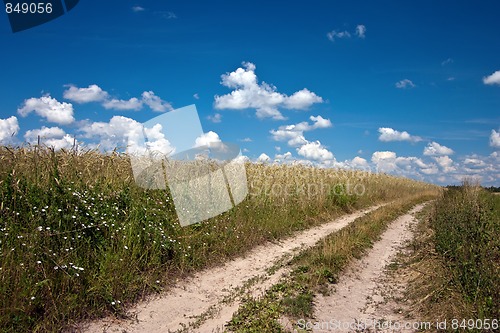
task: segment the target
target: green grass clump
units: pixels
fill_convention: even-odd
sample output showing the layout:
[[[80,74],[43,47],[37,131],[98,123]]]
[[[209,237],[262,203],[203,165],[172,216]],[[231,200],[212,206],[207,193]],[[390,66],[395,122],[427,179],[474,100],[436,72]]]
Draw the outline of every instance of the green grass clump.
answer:
[[[500,318],[500,196],[489,193],[478,186],[466,183],[461,187],[448,189],[436,204],[430,223],[435,232],[434,240],[437,253],[441,255],[451,275],[453,284],[457,287],[477,318]]]
[[[104,154],[94,151],[60,151],[34,146],[25,148],[0,147],[0,329],[5,332],[52,332],[67,328],[84,320],[110,314],[123,315],[127,305],[148,294],[163,290],[188,274],[243,254],[258,244],[284,237],[339,216],[352,209],[357,209],[437,188],[428,184],[382,174],[295,166],[246,165],[249,193],[246,199],[233,209],[209,220],[183,228],[179,224],[169,190],[145,190],[135,184],[129,156],[115,152]]]

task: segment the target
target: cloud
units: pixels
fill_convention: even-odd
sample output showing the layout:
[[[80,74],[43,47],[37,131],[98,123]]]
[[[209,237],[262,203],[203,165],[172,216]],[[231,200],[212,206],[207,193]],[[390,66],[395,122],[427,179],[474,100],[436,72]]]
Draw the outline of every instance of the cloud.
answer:
[[[356,30],[356,34],[359,38],[363,38],[363,39],[365,38],[366,28],[364,25],[357,25]]]
[[[193,99],[194,98],[198,100],[200,98],[198,93],[196,93],[193,95]]]
[[[212,143],[217,143],[221,142],[220,138],[218,134],[212,131],[203,134],[195,140],[195,147],[209,146]]]
[[[333,30],[327,33],[327,38],[334,43],[335,39],[339,39],[350,38],[351,36],[351,34],[347,31],[339,31]]]
[[[451,58],[448,58],[440,63],[442,64],[440,65],[444,66],[450,64],[451,64],[455,61]]]
[[[157,124],[151,128],[144,128],[142,124],[130,118],[119,116],[113,116],[109,122],[94,122],[83,126],[80,130],[83,134],[84,138],[95,141],[88,145],[92,148],[99,147],[106,151],[112,150],[116,148],[123,148],[127,147],[128,152],[136,154],[141,154],[146,152],[146,148],[167,155],[175,153],[175,149],[165,137],[163,133],[161,124]],[[144,143],[144,132],[145,132],[148,140]]]
[[[333,30],[327,33],[326,35],[328,39],[332,42],[335,42],[336,39],[346,39],[351,38],[352,34],[353,34],[359,38],[364,39],[366,36],[366,26],[361,24],[360,24],[358,25],[357,25],[353,33],[349,33],[351,32],[345,30],[343,31]]]
[[[248,137],[241,140],[243,142],[250,142],[254,141],[250,138]]]
[[[500,129],[498,132],[494,130],[491,131],[490,140],[490,146],[496,148],[500,148]]]
[[[230,94],[220,96],[216,95],[214,105],[216,109],[232,109],[239,110],[251,108],[256,110],[256,116],[261,119],[266,118],[272,118],[277,120],[281,120],[285,119],[277,108],[305,110],[315,103],[322,103],[323,99],[312,92],[305,88],[296,92],[290,96],[277,91],[276,87],[263,82],[259,84],[255,73],[256,65],[244,61],[243,66],[230,73],[227,73],[221,76],[222,80],[221,84],[229,88],[234,89]]]
[[[396,169],[396,154],[395,152],[387,151],[377,151],[372,154],[371,162],[372,161],[376,166],[377,170],[384,172],[388,172],[393,171]]]
[[[161,124],[156,124],[151,128],[144,128],[144,131],[147,137],[146,147],[152,152],[167,155],[173,154],[175,151],[175,149],[165,137],[164,133],[162,132],[163,128]],[[129,143],[130,145],[130,140]]]
[[[13,138],[17,133],[20,129],[17,117],[13,116],[10,117],[5,119],[0,119],[0,143],[4,144],[11,143],[13,142]]]
[[[431,175],[436,174],[440,171],[434,163],[426,163],[421,159],[413,156],[405,157],[398,157],[396,153],[391,151],[377,151],[372,154],[372,158],[371,160],[378,172],[387,172],[393,174],[422,179],[424,175]]]
[[[207,116],[207,118],[208,119],[214,123],[219,123],[223,120],[220,119],[222,119],[222,115],[218,113],[216,113],[212,116],[211,115]]]
[[[483,83],[487,85],[491,85],[495,84],[500,85],[500,70],[495,72],[489,76],[485,77],[483,77]]]
[[[108,97],[108,93],[102,90],[99,86],[93,84],[86,88],[79,88],[71,84],[68,89],[63,92],[63,97],[74,102],[79,103],[100,102],[106,100]]]
[[[132,11],[136,12],[140,12],[145,11],[145,8],[140,6],[133,6],[132,9]]]
[[[61,137],[65,135],[66,134],[64,130],[58,127],[48,127],[42,126],[42,128],[40,129],[29,130],[25,133],[24,137],[26,141],[32,143],[36,143],[38,139],[38,135],[41,139],[47,139]]]
[[[268,162],[270,161],[270,157],[267,154],[263,153],[257,158],[258,163],[259,162],[263,162],[262,163]]]
[[[106,101],[102,104],[104,108],[108,109],[119,110],[133,110],[137,111],[141,109],[143,105],[142,101],[134,97],[127,100],[112,99]]]
[[[416,86],[411,80],[407,79],[403,79],[395,84],[396,88],[403,89],[410,88],[414,88]]]
[[[29,113],[34,112],[48,121],[62,125],[67,125],[73,123],[75,119],[73,116],[74,112],[73,107],[71,103],[60,102],[53,98],[49,95],[38,98],[30,98],[24,101],[23,105],[17,111],[22,117],[26,117]]]
[[[445,146],[440,145],[436,142],[430,142],[426,148],[424,148],[423,155],[429,156],[450,155],[454,154],[453,150]]]
[[[333,160],[334,158],[333,154],[321,145],[320,141],[316,141],[314,142],[309,142],[303,145],[299,148],[297,148],[297,153],[301,156],[305,157],[307,159],[318,161]]]
[[[295,147],[308,143],[304,136],[304,132],[313,130],[321,128],[327,128],[333,126],[330,120],[322,117],[320,115],[316,116],[310,116],[309,119],[314,123],[303,122],[293,125],[287,125],[281,126],[276,130],[272,130],[270,131],[275,141],[287,141],[289,146]]]
[[[173,110],[172,106],[170,103],[163,100],[159,97],[155,95],[153,91],[144,91],[141,96],[142,96],[142,102],[147,105],[148,105],[151,110],[158,112],[164,112]]]
[[[449,173],[455,171],[456,171],[456,167],[454,166],[454,162],[450,157],[445,155],[446,156],[437,156],[433,157],[434,159],[442,169],[443,172],[445,173]]]
[[[318,96],[313,92],[309,91],[309,90],[305,88],[296,92],[287,98],[285,98],[284,105],[285,108],[290,109],[304,110],[316,103],[321,103],[323,102],[322,98]]]
[[[365,168],[369,166],[368,161],[365,159],[358,156],[356,156],[356,157],[352,159],[351,164],[355,167],[360,167]]]
[[[417,142],[422,141],[422,137],[414,136],[410,135],[407,131],[400,132],[391,128],[379,128],[378,131],[380,133],[379,140],[383,142],[400,141],[404,141]]]
[[[152,91],[144,91],[141,95],[140,99],[135,97],[125,100],[110,97],[109,93],[105,91],[96,84],[93,84],[86,88],[79,88],[71,84],[68,89],[63,94],[64,98],[81,104],[93,102],[101,102],[102,106],[107,109],[118,110],[133,110],[138,111],[146,104],[152,111],[159,112],[164,112],[173,110],[172,105],[168,102],[163,100]]]
[[[279,161],[283,161],[291,158],[292,157],[292,153],[291,152],[287,152],[284,154],[276,154],[275,156],[275,160]]]
[[[65,131],[58,127],[46,127],[44,126],[40,129],[29,130],[25,133],[24,137],[26,141],[32,144],[38,144],[38,137],[40,137],[40,143],[49,147],[52,147],[56,150],[64,149],[68,149],[72,148],[76,144],[78,144],[75,139],[75,138],[65,133]]]

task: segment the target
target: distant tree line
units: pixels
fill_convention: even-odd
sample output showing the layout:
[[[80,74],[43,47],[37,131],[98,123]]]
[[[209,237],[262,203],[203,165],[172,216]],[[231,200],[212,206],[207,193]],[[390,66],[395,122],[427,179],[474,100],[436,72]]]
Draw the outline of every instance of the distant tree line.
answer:
[[[489,187],[483,187],[486,191],[497,193],[495,192],[500,192],[500,187],[491,186]],[[461,188],[463,186],[461,185],[450,185],[446,186],[446,188],[454,190],[457,190]]]
[[[491,186],[489,187],[485,187],[485,189],[491,192],[500,192],[500,187],[497,187]]]

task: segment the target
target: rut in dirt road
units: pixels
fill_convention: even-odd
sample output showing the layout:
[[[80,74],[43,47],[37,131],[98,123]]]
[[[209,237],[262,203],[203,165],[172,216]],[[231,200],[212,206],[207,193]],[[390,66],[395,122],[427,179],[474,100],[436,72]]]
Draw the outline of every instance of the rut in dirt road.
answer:
[[[237,309],[239,304],[223,304],[223,301],[234,296],[236,291],[258,280],[257,286],[252,289],[247,287],[246,290],[252,293],[262,292],[276,282],[281,276],[282,270],[269,275],[267,271],[283,258],[296,254],[305,248],[313,246],[317,241],[331,233],[339,230],[352,222],[357,218],[382,206],[378,205],[340,218],[313,228],[301,232],[297,235],[276,243],[259,246],[252,250],[243,258],[235,259],[219,267],[202,271],[187,280],[180,283],[161,296],[139,304],[129,311],[130,317],[135,320],[118,320],[110,318],[91,323],[80,331],[94,333],[111,332],[172,332],[189,328],[189,332],[193,331],[192,326],[196,322],[200,332],[219,331]]]
[[[313,328],[313,332],[379,332],[383,331],[392,332],[418,332],[412,328],[417,322],[406,319],[400,304],[396,304],[392,299],[398,287],[405,287],[395,285],[386,275],[385,269],[405,243],[414,237],[410,226],[416,222],[415,214],[422,210],[425,204],[420,204],[406,214],[399,217],[391,223],[386,231],[382,234],[381,238],[365,256],[351,264],[335,286],[335,291],[329,296],[316,295],[315,300],[315,308],[314,319],[307,322],[309,328]],[[393,325],[385,330],[383,325]]]

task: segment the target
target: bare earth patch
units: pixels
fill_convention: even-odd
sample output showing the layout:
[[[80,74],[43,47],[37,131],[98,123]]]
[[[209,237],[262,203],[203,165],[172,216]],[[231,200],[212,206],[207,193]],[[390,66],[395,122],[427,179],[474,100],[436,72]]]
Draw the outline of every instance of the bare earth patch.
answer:
[[[413,215],[423,209],[424,203],[417,206],[391,223],[367,255],[351,264],[335,286],[335,290],[328,296],[318,295],[315,299],[315,307],[314,320],[309,321],[309,326],[316,332],[417,332],[413,327],[418,322],[406,317],[407,308],[402,297],[405,286],[400,278],[388,276],[386,269],[405,243],[412,239],[413,234],[411,226],[417,221]]]
[[[181,282],[164,294],[141,303],[129,310],[128,314],[133,320],[121,320],[114,318],[107,318],[87,325],[79,331],[92,333],[109,332],[172,332],[179,331],[216,332],[223,331],[224,325],[232,316],[239,306],[239,297],[242,293],[246,294],[259,295],[276,283],[286,271],[285,267],[272,272],[268,271],[284,258],[288,258],[298,253],[303,249],[314,245],[317,241],[331,233],[339,230],[363,215],[380,207],[379,205],[343,217],[314,228],[309,229],[278,243],[273,243],[257,247],[249,252],[245,257],[233,260],[219,267],[202,271],[185,281]]]

